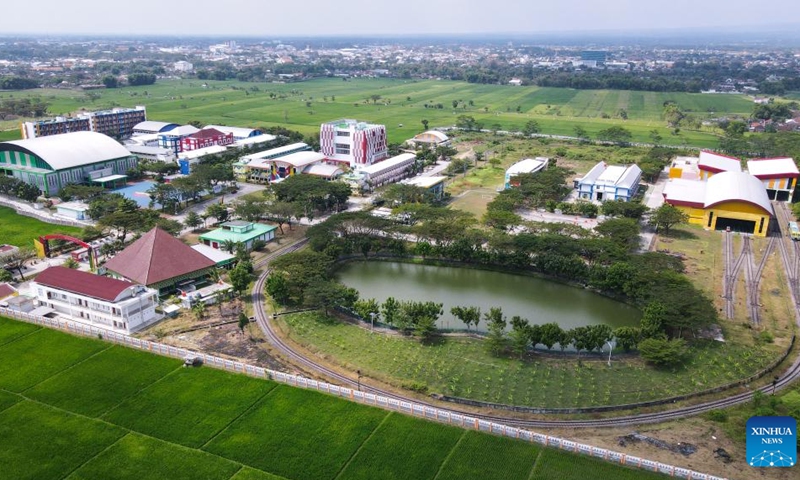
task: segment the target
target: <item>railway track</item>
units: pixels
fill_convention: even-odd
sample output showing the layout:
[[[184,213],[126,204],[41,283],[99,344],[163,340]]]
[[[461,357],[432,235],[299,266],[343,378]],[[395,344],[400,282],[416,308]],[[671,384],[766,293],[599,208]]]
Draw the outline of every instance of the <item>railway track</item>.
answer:
[[[800,306],[798,306],[798,300],[800,297],[800,245],[795,241],[790,240],[786,235],[780,234],[779,236],[778,247],[786,276],[792,303],[794,306],[796,321],[800,326]],[[779,225],[788,225],[790,216],[787,205],[782,202],[773,202],[778,219]]]
[[[414,403],[486,420],[524,428],[575,428],[622,427],[641,424],[658,423],[699,414],[713,410],[734,406],[750,401],[754,392],[750,391],[737,394],[724,398],[661,412],[638,414],[605,419],[583,420],[543,420],[523,419],[497,414],[477,414],[456,408],[448,408],[421,401],[415,397],[408,397],[374,386],[363,383],[360,378],[353,378],[330,368],[298,352],[280,338],[273,329],[270,315],[266,312],[263,293],[266,280],[270,272],[268,262],[279,256],[302,248],[307,241],[303,240],[274,253],[257,263],[257,267],[266,267],[256,281],[252,291],[252,297],[256,322],[264,333],[269,343],[291,363],[307,371],[326,378],[334,383],[352,388],[359,388],[363,391],[402,401]],[[800,377],[800,357],[798,357],[789,368],[771,384],[757,389],[767,394],[784,388]]]
[[[724,232],[723,237],[724,271],[723,280],[723,298],[725,298],[725,314],[728,319],[734,318],[735,308],[735,294],[738,277],[742,267],[749,255],[750,246],[749,241],[743,241],[742,249],[739,255],[734,258],[733,235],[731,232]]]
[[[766,246],[758,265],[755,265],[752,244],[749,248],[749,257],[745,264],[745,281],[747,296],[747,305],[750,318],[755,327],[761,324],[760,285],[767,262],[774,249],[776,243],[781,241],[780,236],[771,235],[769,238]],[[750,245],[751,239],[746,236],[746,242]]]

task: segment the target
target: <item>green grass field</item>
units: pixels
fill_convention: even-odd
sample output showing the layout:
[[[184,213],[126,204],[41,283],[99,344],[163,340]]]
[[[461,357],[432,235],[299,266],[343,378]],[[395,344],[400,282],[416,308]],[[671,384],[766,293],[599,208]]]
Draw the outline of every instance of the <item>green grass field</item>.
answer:
[[[0,477],[18,480],[205,479],[209,480],[354,479],[371,478],[484,480],[557,478],[564,480],[582,480],[602,470],[607,478],[661,478],[665,477],[603,463],[595,459],[553,451],[520,441],[467,431],[361,405],[327,395],[203,367],[182,369],[179,361],[0,318]]]
[[[324,79],[285,84],[190,80],[159,80],[155,85],[96,91],[99,98],[92,100],[83,92],[68,90],[37,90],[0,94],[0,100],[5,96],[40,96],[50,104],[50,114],[67,114],[81,109],[94,110],[116,106],[146,105],[149,119],[183,123],[195,120],[208,124],[217,123],[239,126],[263,126],[282,125],[308,134],[317,132],[321,122],[344,117],[361,119],[387,125],[389,142],[402,142],[422,130],[421,120],[428,119],[431,126],[453,126],[458,115],[468,114],[483,122],[488,129],[495,123],[503,129],[519,130],[528,120],[536,119],[547,134],[572,135],[575,126],[582,126],[591,134],[612,125],[623,124],[633,132],[635,141],[648,141],[650,131],[658,128],[665,142],[710,147],[716,146],[717,140],[711,130],[683,132],[680,137],[671,136],[661,116],[664,102],[673,100],[686,111],[703,118],[724,114],[750,115],[753,107],[752,101],[743,96],[703,94],[523,87],[472,84],[454,81],[379,79]],[[18,121],[0,123],[0,130],[14,131],[0,134],[0,141],[19,137]],[[621,109],[628,111],[628,121],[612,117]],[[366,100],[374,94],[382,98],[376,103]],[[463,102],[454,110],[452,106],[454,100]],[[444,108],[424,108],[441,103]],[[605,114],[613,118],[600,118]]]
[[[48,234],[59,233],[70,235],[75,235],[81,232],[80,228],[51,224],[29,217],[17,214],[12,208],[0,206],[0,224],[3,228],[0,232],[0,244],[8,244],[23,247],[29,247],[33,248],[33,241],[36,237]]]
[[[487,352],[482,341],[471,338],[444,337],[432,344],[423,344],[415,339],[400,336],[376,334],[353,325],[326,318],[320,311],[279,316],[280,325],[289,338],[327,359],[353,371],[360,369],[364,375],[398,386],[416,384],[426,385],[430,392],[504,404],[556,408],[584,407],[633,403],[670,397],[723,385],[748,376],[762,368],[779,355],[779,347],[770,348],[712,343],[696,347],[690,361],[674,370],[656,369],[645,365],[638,356],[612,357],[612,367],[607,366],[604,357],[578,362],[574,354],[541,357],[533,360],[494,357]]]

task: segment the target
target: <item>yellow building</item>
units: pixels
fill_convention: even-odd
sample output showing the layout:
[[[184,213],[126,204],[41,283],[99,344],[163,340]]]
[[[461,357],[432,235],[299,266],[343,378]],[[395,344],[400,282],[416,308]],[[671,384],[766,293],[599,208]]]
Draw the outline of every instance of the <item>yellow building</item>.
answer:
[[[796,164],[792,158],[778,158],[752,159],[747,162],[748,170],[750,174],[761,180],[767,190],[769,198],[781,201],[791,201],[798,177],[800,173]]]
[[[721,172],[713,175],[706,181],[696,181],[679,178],[670,179],[664,189],[665,202],[675,206],[687,213],[690,223],[697,224],[709,229],[738,231],[762,237],[766,236],[774,213],[767,191],[761,180],[749,174],[740,172]]]

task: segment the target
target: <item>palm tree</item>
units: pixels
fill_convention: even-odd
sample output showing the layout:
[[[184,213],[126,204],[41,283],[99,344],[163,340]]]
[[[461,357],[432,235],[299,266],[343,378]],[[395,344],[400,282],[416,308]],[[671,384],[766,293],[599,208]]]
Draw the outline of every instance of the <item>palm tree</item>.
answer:
[[[236,249],[237,245],[237,243],[232,240],[228,239],[230,240],[225,240],[222,245],[222,249],[228,252],[229,253],[233,254]]]
[[[192,311],[193,313],[196,317],[198,321],[203,319],[205,314],[206,306],[204,302],[200,301],[199,301],[192,306]]]

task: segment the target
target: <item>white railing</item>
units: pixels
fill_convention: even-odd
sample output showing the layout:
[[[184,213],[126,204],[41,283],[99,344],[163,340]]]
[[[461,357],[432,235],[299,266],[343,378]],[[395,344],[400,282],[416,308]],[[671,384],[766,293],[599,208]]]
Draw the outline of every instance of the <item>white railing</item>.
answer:
[[[67,320],[41,317],[0,307],[0,314],[27,322],[80,335],[99,338],[106,341],[165,356],[182,359],[189,355],[200,357],[205,365],[258,378],[268,379],[296,387],[315,390],[353,401],[460,427],[523,440],[579,454],[589,455],[613,463],[660,473],[688,480],[728,480],[724,478],[699,472],[564,439],[427,406],[377,395],[310,379],[300,376],[255,366],[186,349],[140,339],[123,334]]]

